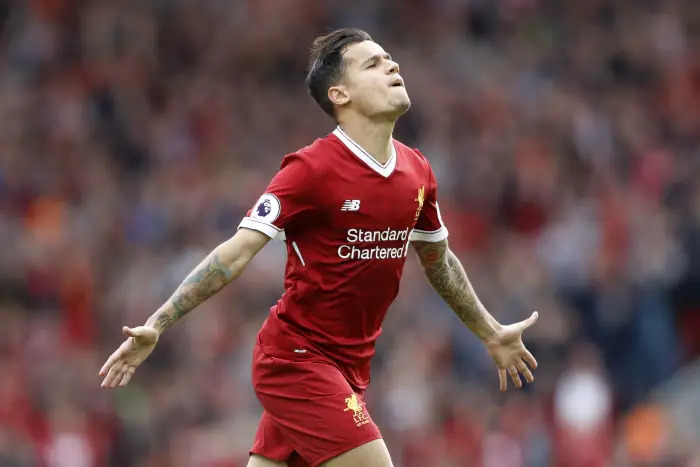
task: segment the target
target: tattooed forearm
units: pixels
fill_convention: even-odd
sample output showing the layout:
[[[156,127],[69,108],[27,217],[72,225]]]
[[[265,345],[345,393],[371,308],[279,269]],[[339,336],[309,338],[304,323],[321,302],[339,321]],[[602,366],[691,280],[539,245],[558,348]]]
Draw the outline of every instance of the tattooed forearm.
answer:
[[[160,333],[164,332],[167,329],[172,325],[174,321],[172,317],[164,310],[157,312],[154,316],[154,326],[158,331]]]
[[[486,310],[478,299],[458,258],[450,251],[446,240],[441,242],[413,242],[425,275],[430,284],[457,315],[476,335],[483,339],[489,339],[494,335],[499,325],[496,321]]]
[[[233,280],[233,274],[229,267],[223,264],[215,250],[183,281],[165,305],[149,318],[147,324],[155,328],[161,333],[193,309],[216,293]]]

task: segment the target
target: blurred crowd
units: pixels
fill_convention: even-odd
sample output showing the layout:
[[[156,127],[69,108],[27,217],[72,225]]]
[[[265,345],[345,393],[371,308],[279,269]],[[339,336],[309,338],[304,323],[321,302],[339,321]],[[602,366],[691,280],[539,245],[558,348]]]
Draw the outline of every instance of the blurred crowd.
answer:
[[[399,297],[389,312],[374,366],[367,407],[384,434],[397,467],[700,466],[699,433],[674,431],[672,417],[647,396],[700,353],[700,5],[695,0],[234,0],[19,0],[0,3],[0,386],[0,467],[244,467],[261,409],[250,386],[251,351],[256,332],[282,290],[285,248],[272,243],[255,259],[243,277],[171,329],[125,390],[101,391],[97,370],[121,341],[120,326],[142,324],[204,255],[229,236],[278,168],[282,157],[334,129],[307,93],[303,85],[309,41],[333,26],[365,27],[398,61],[414,106],[396,128],[396,137],[426,153],[438,177],[441,207],[451,241],[484,303],[501,322],[515,322],[538,310],[541,316],[526,342],[540,363],[533,386],[499,395],[495,368],[481,345],[428,287],[412,257],[407,264]]]

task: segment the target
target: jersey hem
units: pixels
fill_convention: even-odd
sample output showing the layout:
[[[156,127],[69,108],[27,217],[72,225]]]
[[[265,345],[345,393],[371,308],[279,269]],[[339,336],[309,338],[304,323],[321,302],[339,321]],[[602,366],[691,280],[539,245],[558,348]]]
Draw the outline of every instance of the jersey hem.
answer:
[[[283,241],[286,239],[284,230],[280,229],[273,225],[249,217],[245,217],[239,224],[238,229],[245,228],[258,231],[266,235],[272,239],[277,240]]]
[[[414,229],[411,234],[410,241],[416,241],[429,242],[433,243],[442,241],[448,238],[448,232],[447,228],[443,226],[439,230],[431,232],[418,230]]]

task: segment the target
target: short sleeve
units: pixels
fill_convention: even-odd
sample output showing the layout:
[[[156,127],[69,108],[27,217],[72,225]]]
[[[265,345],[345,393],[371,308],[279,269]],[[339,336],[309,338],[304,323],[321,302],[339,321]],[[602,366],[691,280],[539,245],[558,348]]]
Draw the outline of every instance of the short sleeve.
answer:
[[[437,194],[438,190],[437,183],[433,172],[426,160],[426,164],[429,172],[429,182],[420,214],[416,224],[411,235],[411,241],[438,242],[445,240],[448,236],[448,230],[444,225],[441,216],[437,199]]]
[[[314,172],[308,160],[298,154],[290,154],[284,158],[280,169],[270,182],[267,188],[241,222],[238,228],[245,228],[259,231],[273,239],[285,241],[285,229],[302,215],[314,209],[313,195],[314,191]]]

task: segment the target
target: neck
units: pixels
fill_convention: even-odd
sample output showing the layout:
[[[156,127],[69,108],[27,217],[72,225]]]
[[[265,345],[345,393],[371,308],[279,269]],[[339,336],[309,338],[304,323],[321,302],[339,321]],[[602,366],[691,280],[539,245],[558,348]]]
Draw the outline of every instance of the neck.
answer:
[[[392,135],[395,122],[393,121],[378,122],[363,118],[346,118],[338,121],[339,127],[355,142],[359,145],[378,162],[383,165],[390,159],[392,152]]]

